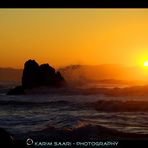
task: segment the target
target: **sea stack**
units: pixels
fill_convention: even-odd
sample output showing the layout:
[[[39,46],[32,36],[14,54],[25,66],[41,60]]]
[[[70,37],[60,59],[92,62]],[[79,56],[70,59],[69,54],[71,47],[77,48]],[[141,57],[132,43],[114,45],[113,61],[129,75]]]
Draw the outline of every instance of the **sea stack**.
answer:
[[[55,88],[57,88],[62,87],[66,85],[66,82],[64,78],[58,70],[56,73],[56,70],[48,64],[43,64],[39,65],[35,60],[31,60],[31,59],[27,61],[26,61],[24,65],[23,73],[22,78],[22,82],[21,86],[18,86],[13,89],[12,89],[7,93],[10,95],[16,95],[23,94],[26,92],[23,90],[27,89],[39,87],[44,86]]]

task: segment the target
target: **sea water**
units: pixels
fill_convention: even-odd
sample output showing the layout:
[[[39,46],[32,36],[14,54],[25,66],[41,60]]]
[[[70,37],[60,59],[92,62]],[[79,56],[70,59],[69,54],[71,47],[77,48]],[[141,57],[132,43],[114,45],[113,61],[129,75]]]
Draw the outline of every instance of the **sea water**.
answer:
[[[20,95],[16,96],[12,95],[5,95],[9,87],[5,85],[5,89],[1,84],[0,99],[0,127],[5,129],[13,135],[24,135],[29,132],[39,131],[48,128],[46,127],[64,128],[71,129],[75,128],[82,127],[88,124],[94,125],[98,125],[119,131],[130,133],[137,133],[148,134],[148,111],[141,111],[129,112],[128,110],[123,112],[117,111],[114,112],[114,108],[112,108],[112,111],[98,111],[90,104],[96,102],[100,100],[108,100],[113,101],[117,100],[120,101],[124,100],[129,101],[127,100],[138,101],[148,101],[148,96],[139,96],[135,97],[131,96],[117,97],[112,97],[106,96],[102,94],[80,95],[76,94],[55,94],[51,93],[41,94]],[[105,109],[105,103],[104,106]]]

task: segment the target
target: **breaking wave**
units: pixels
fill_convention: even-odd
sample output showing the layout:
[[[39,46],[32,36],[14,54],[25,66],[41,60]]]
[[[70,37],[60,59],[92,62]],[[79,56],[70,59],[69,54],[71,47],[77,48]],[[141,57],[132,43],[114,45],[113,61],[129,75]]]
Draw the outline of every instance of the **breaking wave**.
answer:
[[[138,111],[147,112],[148,110],[148,101],[128,101],[110,100],[101,100],[94,102],[73,102],[72,100],[68,101],[63,100],[53,101],[43,102],[25,101],[5,100],[0,100],[0,106],[16,106],[23,107],[21,106],[32,107],[55,107],[66,106],[70,108],[74,108],[79,110],[80,109],[89,109],[101,111],[121,112],[130,112],[134,111],[134,112]]]
[[[50,141],[48,140],[66,140],[75,141],[79,140],[84,141],[91,140],[95,140],[102,139],[100,140],[112,139],[116,139],[120,140],[121,139],[148,139],[148,134],[141,134],[124,132],[106,127],[101,125],[93,124],[90,123],[85,121],[80,121],[72,128],[57,128],[59,127],[49,125],[45,128],[39,131],[31,132],[27,133],[26,136],[30,135],[29,136],[33,139],[38,140]]]

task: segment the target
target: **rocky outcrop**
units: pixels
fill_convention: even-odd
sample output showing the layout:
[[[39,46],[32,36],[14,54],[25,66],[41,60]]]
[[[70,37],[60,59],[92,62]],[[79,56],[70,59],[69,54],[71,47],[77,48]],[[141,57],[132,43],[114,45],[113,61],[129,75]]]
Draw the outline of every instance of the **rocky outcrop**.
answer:
[[[22,85],[20,86],[15,87],[15,88],[10,90],[8,93],[9,94],[22,94],[26,93],[23,91],[26,89],[34,88],[42,86],[53,87],[51,88],[55,87],[56,88],[61,87],[66,85],[66,82],[64,78],[59,71],[55,72],[57,71],[52,67],[48,65],[50,64],[43,64],[39,65],[35,60],[29,60],[25,62],[24,67],[22,78]]]
[[[39,81],[40,75],[39,66],[37,62],[34,60],[27,60],[29,61],[25,62],[24,67],[22,79],[22,86],[25,88],[35,87],[39,85],[39,83],[40,79]]]
[[[17,86],[14,88],[9,90],[7,94],[10,95],[14,95],[12,94],[19,95],[25,94],[24,88],[21,86]]]
[[[11,147],[15,146],[14,143],[14,139],[5,129],[1,128],[0,129],[0,145],[5,145],[5,147]]]

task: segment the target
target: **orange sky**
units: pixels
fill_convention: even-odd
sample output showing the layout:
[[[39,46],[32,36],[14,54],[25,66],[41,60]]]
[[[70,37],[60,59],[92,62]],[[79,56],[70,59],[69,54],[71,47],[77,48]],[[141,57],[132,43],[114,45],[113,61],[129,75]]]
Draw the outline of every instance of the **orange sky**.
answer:
[[[87,64],[91,65],[106,64],[104,63],[111,64],[113,63],[118,64],[122,64],[126,66],[137,66],[142,65],[144,61],[148,60],[148,9],[0,9],[0,67],[11,67],[22,68],[25,61],[30,58],[35,59],[40,63],[48,63],[54,66],[60,66],[72,64]]]

